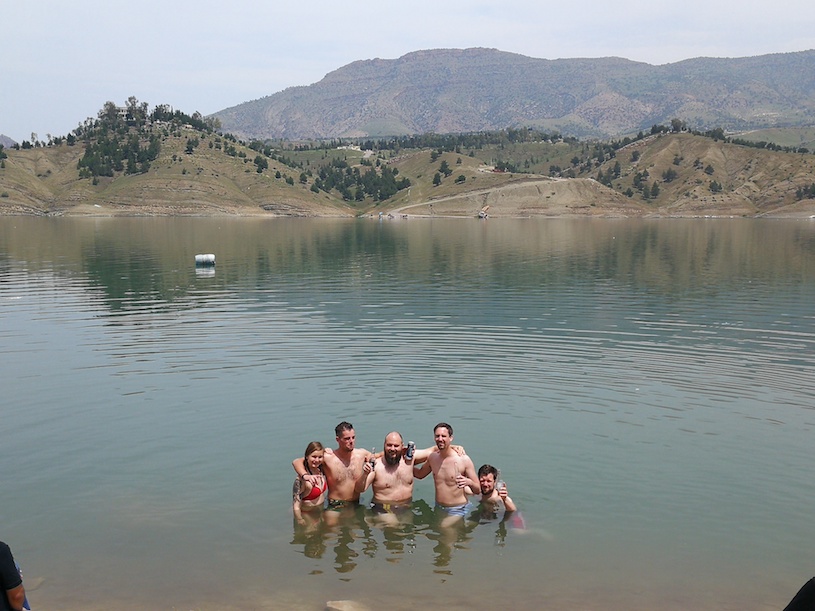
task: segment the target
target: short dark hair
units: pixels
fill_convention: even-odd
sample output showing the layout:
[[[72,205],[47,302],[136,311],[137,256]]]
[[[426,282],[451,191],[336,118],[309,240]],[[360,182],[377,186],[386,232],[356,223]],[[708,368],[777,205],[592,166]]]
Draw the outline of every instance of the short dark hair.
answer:
[[[341,437],[343,432],[349,430],[355,430],[352,424],[346,421],[339,423],[335,428],[335,433],[336,437]]]
[[[493,466],[488,464],[484,464],[479,468],[477,473],[479,478],[483,477],[491,473],[497,481],[498,477],[498,470]]]
[[[434,427],[433,431],[435,432],[435,430],[441,427],[447,428],[448,432],[448,433],[452,438],[453,434],[453,429],[451,425],[447,423],[443,422],[441,422]]]

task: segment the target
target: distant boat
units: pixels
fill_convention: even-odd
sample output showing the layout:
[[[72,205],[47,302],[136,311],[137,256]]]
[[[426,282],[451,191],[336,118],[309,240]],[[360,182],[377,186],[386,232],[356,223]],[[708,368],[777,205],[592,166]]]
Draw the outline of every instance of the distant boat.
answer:
[[[478,214],[478,218],[484,219],[488,218],[488,214],[487,212],[490,207],[489,205],[485,205],[479,212]]]

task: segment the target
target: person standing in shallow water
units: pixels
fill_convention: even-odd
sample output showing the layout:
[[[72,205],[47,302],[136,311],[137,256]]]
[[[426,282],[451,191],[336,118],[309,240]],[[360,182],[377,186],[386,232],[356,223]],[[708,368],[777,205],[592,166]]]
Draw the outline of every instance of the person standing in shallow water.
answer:
[[[500,481],[501,486],[497,487],[498,481],[498,471],[493,465],[485,464],[480,467],[478,471],[478,475],[481,492],[480,502],[484,510],[496,513],[503,506],[507,513],[515,512],[518,509],[512,499],[508,496],[506,484]]]
[[[304,455],[304,464],[308,477],[298,477],[295,481],[293,489],[293,514],[298,524],[305,525],[306,519],[303,512],[312,517],[312,521],[319,518],[319,514],[324,506],[328,486],[327,481],[322,469],[324,454],[324,448],[320,442],[314,441],[307,445]]]
[[[450,424],[440,422],[434,429],[434,438],[438,451],[430,454],[426,463],[420,468],[414,469],[414,476],[418,479],[422,479],[432,472],[434,478],[436,510],[443,514],[441,526],[449,526],[464,518],[470,507],[466,489],[469,487],[473,494],[480,494],[481,490],[472,460],[466,455],[460,455],[452,448],[453,430]]]
[[[499,519],[499,514],[503,508],[503,514],[498,522],[498,528],[496,532],[496,541],[499,545],[503,545],[507,532],[507,526],[514,529],[525,529],[524,519],[517,510],[517,506],[509,496],[505,482],[499,480],[499,470],[492,465],[486,464],[480,467],[478,471],[479,482],[481,487],[481,494],[477,510],[468,518],[478,524],[485,524],[494,522]]]
[[[385,437],[383,449],[383,459],[373,464],[369,462],[363,466],[363,473],[355,487],[360,494],[372,486],[373,494],[371,509],[381,522],[395,524],[413,517],[410,512],[414,482],[413,465],[424,461],[436,449],[414,450],[413,456],[409,458],[405,453],[401,434],[395,431]]]
[[[352,514],[359,502],[360,493],[356,491],[355,486],[357,479],[361,476],[364,463],[370,460],[371,453],[366,450],[355,448],[356,435],[352,424],[344,421],[338,424],[335,430],[338,447],[334,450],[326,449],[324,454],[323,469],[328,485],[328,504],[324,517],[327,523],[335,524],[340,514],[347,510]],[[306,481],[316,477],[308,474],[303,457],[294,460],[292,464],[296,472]]]

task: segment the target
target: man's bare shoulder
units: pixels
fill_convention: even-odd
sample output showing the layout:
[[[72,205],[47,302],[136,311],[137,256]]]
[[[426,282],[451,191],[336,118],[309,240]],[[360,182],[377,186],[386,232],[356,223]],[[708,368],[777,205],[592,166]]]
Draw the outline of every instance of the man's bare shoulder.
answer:
[[[324,462],[332,460],[337,458],[335,453],[333,449],[329,448],[325,448],[324,451]]]
[[[329,462],[333,460],[338,460],[338,458],[336,454],[332,449],[328,448],[326,448],[324,454],[324,462]]]
[[[444,459],[442,455],[438,452],[433,452],[428,456],[427,461],[434,470],[442,463]]]
[[[324,456],[323,464],[323,468],[328,471],[332,471],[336,468],[342,465],[342,462],[336,454],[328,449],[326,449]]]
[[[369,451],[362,449],[356,448],[349,454],[337,453],[336,451],[328,452],[327,450],[324,456],[324,464],[348,464],[349,461],[356,463],[364,460],[368,457]]]
[[[474,463],[470,457],[466,455],[458,457],[463,463],[465,467],[465,469],[470,469],[475,472],[475,467]]]

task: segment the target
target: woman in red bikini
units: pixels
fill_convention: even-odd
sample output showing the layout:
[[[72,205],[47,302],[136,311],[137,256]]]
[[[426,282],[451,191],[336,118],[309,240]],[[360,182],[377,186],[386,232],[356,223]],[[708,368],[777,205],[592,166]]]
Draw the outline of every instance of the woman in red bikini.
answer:
[[[304,455],[304,465],[308,475],[313,476],[306,482],[303,477],[298,477],[294,484],[293,491],[293,511],[295,519],[300,525],[306,525],[305,515],[310,515],[309,520],[313,522],[319,521],[319,512],[323,507],[328,487],[326,479],[322,469],[324,454],[324,448],[320,442],[312,441],[307,446]]]

